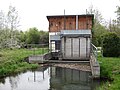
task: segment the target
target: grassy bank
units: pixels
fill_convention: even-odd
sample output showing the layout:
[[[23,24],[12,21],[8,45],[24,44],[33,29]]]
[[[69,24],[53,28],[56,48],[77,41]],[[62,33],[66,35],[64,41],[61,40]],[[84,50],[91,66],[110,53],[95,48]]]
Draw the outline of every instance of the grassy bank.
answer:
[[[101,71],[101,77],[107,78],[111,81],[108,81],[101,86],[98,90],[120,90],[120,58],[106,57],[100,57],[99,55],[98,59],[100,63]]]
[[[29,69],[37,68],[39,66],[36,64],[29,64],[26,62],[24,62],[24,58],[34,54],[34,53],[37,54],[41,54],[44,52],[40,49],[35,50],[35,53],[34,50],[26,49],[16,49],[12,50],[8,49],[3,49],[5,50],[0,50],[0,77],[1,77],[15,73],[17,73],[21,71],[23,71]]]

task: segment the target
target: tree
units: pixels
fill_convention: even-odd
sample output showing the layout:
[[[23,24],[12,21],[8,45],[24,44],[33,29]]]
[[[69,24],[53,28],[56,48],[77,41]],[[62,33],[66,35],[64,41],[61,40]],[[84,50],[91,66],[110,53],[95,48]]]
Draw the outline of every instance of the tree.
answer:
[[[18,39],[19,37],[20,43],[23,43],[24,44],[26,40],[26,36],[25,32],[21,31],[19,33]]]
[[[117,12],[116,10],[117,16],[117,22],[120,29],[120,6],[117,6]]]
[[[0,11],[0,30],[3,30],[5,27],[5,16],[3,11]]]
[[[102,20],[104,20],[102,16],[102,15],[98,9],[94,9],[93,6],[94,5],[91,5],[88,10],[87,13],[88,14],[94,14],[94,25],[99,24],[101,24],[105,21]]]
[[[26,43],[29,44],[38,44],[39,43],[40,35],[38,29],[34,27],[35,28],[30,28],[28,32],[26,32]]]
[[[8,27],[11,31],[16,30],[19,26],[19,24],[20,20],[19,22],[18,12],[15,7],[11,6],[9,6],[9,10],[7,14],[7,23]]]
[[[49,33],[44,31],[40,31],[40,39],[39,43],[45,43],[43,44],[49,43]]]
[[[117,15],[117,19],[112,20],[112,22],[110,26],[110,30],[111,28],[112,32],[115,32],[119,37],[120,35],[120,6],[117,6],[117,10],[115,12]]]
[[[9,43],[10,47],[16,46],[18,44],[17,33],[16,32],[18,31],[16,31],[19,25],[19,21],[18,12],[15,7],[11,6],[9,6],[9,10],[7,14],[7,22],[6,20],[7,24],[7,27],[10,31],[10,36]]]
[[[29,31],[25,32],[24,36],[23,34],[23,39],[25,37],[26,38],[25,42],[27,43],[25,44],[45,44],[49,42],[49,37],[48,32],[42,31],[38,31],[38,29],[34,27],[32,28],[30,28]]]
[[[119,37],[120,35],[120,28],[118,26],[117,20],[116,19],[112,19],[114,20],[110,21],[109,26],[109,31],[112,32],[116,33]]]
[[[117,5],[117,10],[114,12],[117,14],[117,18],[112,20],[110,19],[108,28],[110,32],[114,32],[115,33],[120,37],[120,7],[118,6]]]
[[[103,46],[102,44],[103,48],[103,56],[110,57],[116,57],[120,56],[120,39],[117,35],[116,33],[108,32],[110,33],[104,34],[100,37],[102,37],[103,44],[102,42]]]
[[[96,46],[100,46],[101,41],[100,37],[102,34],[107,32],[107,30],[105,26],[103,25],[104,21],[104,19],[102,17],[101,12],[100,14],[99,10],[95,9],[94,10],[92,4],[89,8],[87,13],[90,14],[94,14],[94,25],[92,29],[92,43],[96,45]]]
[[[1,42],[0,40],[0,46],[1,48],[8,47],[14,47],[15,46],[16,47],[19,43],[19,42],[18,38],[17,38],[19,34],[18,35],[19,31],[18,33],[17,28],[19,25],[19,21],[18,12],[15,7],[11,6],[9,6],[9,9],[7,15],[2,11],[0,13],[0,31],[1,29],[0,34],[0,38]]]
[[[8,47],[9,48],[13,48],[17,46],[23,44],[21,45],[26,44],[33,44],[48,43],[49,41],[49,37],[48,32],[40,31],[38,31],[38,29],[34,27],[35,28],[30,28],[29,31],[24,32],[20,31],[20,32],[18,31],[19,23],[20,22],[19,19],[18,12],[15,7],[11,6],[9,6],[9,10],[8,10],[7,14],[2,11],[0,11],[0,48],[4,48]]]

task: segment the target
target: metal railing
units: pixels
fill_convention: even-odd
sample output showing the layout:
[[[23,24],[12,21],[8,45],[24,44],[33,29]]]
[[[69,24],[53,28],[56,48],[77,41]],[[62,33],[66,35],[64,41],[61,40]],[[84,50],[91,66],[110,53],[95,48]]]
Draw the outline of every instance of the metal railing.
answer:
[[[98,48],[94,45],[91,43],[91,54],[90,63],[92,72],[92,76],[95,78],[99,78],[100,76],[100,66],[98,60],[97,62],[98,54]]]
[[[93,44],[91,42],[91,52],[95,57],[97,61],[98,55],[98,51],[97,47]]]
[[[33,52],[32,55],[43,54],[50,52],[49,51],[49,44],[24,44],[23,48],[25,48],[32,51]]]

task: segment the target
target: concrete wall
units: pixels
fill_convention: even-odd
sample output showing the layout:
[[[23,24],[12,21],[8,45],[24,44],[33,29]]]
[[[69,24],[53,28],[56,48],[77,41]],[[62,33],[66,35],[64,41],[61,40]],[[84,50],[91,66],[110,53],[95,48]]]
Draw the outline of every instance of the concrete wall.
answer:
[[[90,38],[86,38],[82,37],[74,38],[70,37],[72,38],[68,37],[63,37],[62,40],[62,58],[65,59],[75,59],[84,60],[88,60],[90,57]]]

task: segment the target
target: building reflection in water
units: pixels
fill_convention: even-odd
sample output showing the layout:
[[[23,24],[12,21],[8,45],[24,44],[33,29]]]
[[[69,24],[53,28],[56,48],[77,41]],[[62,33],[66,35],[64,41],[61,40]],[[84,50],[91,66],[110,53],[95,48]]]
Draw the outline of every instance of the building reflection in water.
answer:
[[[95,90],[95,87],[99,85],[99,83],[97,80],[96,82],[94,81],[90,78],[91,76],[91,72],[87,72],[76,70],[64,68],[56,67],[51,67],[47,66],[49,67],[41,67],[33,71],[28,71],[24,73],[19,74],[13,77],[14,76],[7,77],[3,79],[5,80],[0,80],[0,82],[4,82],[2,83],[0,83],[0,90]]]
[[[94,86],[95,84],[91,78],[90,80],[91,74],[91,72],[87,72],[83,71],[70,69],[57,67],[51,67],[50,70],[50,78],[51,76],[50,81],[50,90],[94,90],[95,86]]]
[[[49,76],[50,78],[49,73],[50,75],[49,71],[50,73],[49,69],[50,71],[50,67],[42,67],[40,68],[39,68],[34,71],[33,72],[33,77],[28,77],[28,81],[31,82],[41,82],[45,80],[46,78],[47,80]],[[47,78],[46,77],[47,75]]]

